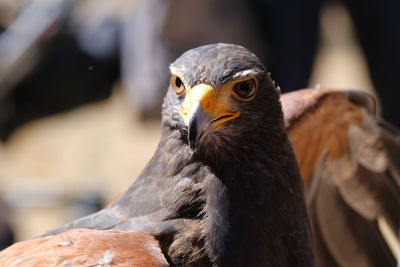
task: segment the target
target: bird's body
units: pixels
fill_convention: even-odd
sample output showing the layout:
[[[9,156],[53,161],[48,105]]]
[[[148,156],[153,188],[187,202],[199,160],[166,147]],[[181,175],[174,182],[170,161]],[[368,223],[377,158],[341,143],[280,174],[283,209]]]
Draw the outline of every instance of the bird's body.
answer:
[[[279,100],[279,92],[264,67],[256,56],[243,47],[226,44],[216,44],[201,47],[188,51],[171,64],[171,85],[164,100],[162,116],[162,135],[157,151],[133,185],[118,201],[97,213],[77,220],[50,233],[56,235],[75,228],[103,230],[113,229],[128,232],[148,233],[155,237],[168,263],[177,266],[313,266],[309,220],[304,200],[302,182],[292,150],[284,128],[282,109]]]
[[[397,197],[398,172],[399,132],[389,127],[382,121],[374,116],[374,107],[370,97],[362,93],[307,89],[281,96],[286,129],[293,146],[306,186],[306,195],[313,221],[315,242],[314,248],[316,265],[322,267],[341,266],[395,266],[394,258],[378,226],[378,221],[386,220],[396,236],[398,221]],[[163,195],[151,194],[150,188],[170,188],[172,184],[157,185],[157,178],[147,179],[145,177],[161,177],[163,168],[168,164],[163,158],[165,150],[159,150],[133,187],[105,210],[55,231],[60,233],[16,244],[0,253],[0,263],[6,266],[29,266],[41,260],[50,264],[76,265],[85,260],[89,263],[104,262],[104,255],[113,255],[112,259],[114,266],[123,261],[125,265],[138,266],[165,266],[169,253],[183,259],[188,256],[203,255],[204,244],[200,238],[203,227],[198,219],[174,219],[170,217],[164,224],[148,222],[164,204],[165,199],[174,199],[167,197],[172,191],[163,191]],[[133,227],[135,220],[137,225],[148,226],[146,235],[114,230],[110,231],[98,230],[65,230],[69,228],[89,226],[96,229],[105,228],[107,221],[109,228]],[[182,199],[176,203],[188,203],[180,214],[197,214],[195,207],[202,205],[194,200],[202,200],[197,197]],[[201,172],[200,164],[188,164],[180,173],[189,177],[196,173],[201,177],[208,175]],[[173,138],[161,139],[160,145],[170,139],[170,149],[177,147],[180,141],[172,142]],[[210,265],[207,260],[196,260],[197,265]],[[112,253],[105,244],[113,243],[116,250]],[[185,183],[190,184],[188,179],[183,179],[179,187],[184,188]],[[140,198],[147,194],[152,205]],[[158,224],[158,231],[149,230]],[[142,218],[130,217],[129,212]],[[216,196],[213,192],[209,191],[210,196]],[[124,218],[119,221],[114,218]]]

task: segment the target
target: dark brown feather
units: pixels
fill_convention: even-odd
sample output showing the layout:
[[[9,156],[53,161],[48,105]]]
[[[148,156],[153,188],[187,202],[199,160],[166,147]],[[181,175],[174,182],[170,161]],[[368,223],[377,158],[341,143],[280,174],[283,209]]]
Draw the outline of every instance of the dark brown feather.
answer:
[[[258,83],[257,93],[251,101],[234,100],[240,111],[240,116],[225,123],[224,127],[211,131],[198,140],[193,154],[189,149],[187,127],[179,112],[184,99],[170,87],[164,100],[162,116],[162,136],[157,151],[135,182],[122,197],[99,212],[72,222],[50,233],[50,238],[56,238],[70,229],[79,228],[102,230],[112,229],[122,231],[148,233],[156,237],[168,263],[177,266],[286,266],[309,267],[313,266],[309,217],[306,209],[301,178],[291,146],[284,128],[282,109],[279,100],[279,91],[255,54],[240,46],[225,44],[214,44],[192,49],[181,56],[171,66],[189,86],[202,82],[217,87],[235,78],[235,74],[251,70]],[[52,246],[43,248],[49,250]]]
[[[400,160],[399,131],[377,117],[372,113],[375,109],[370,97],[358,92],[345,92],[329,90],[315,90],[309,89],[283,95],[281,99],[285,116],[285,125],[294,149],[306,186],[310,212],[314,225],[316,266],[327,267],[366,266],[395,266],[395,258],[378,222],[383,219],[387,222],[396,238],[398,232],[400,205],[399,194],[399,170]],[[213,224],[206,224],[201,220],[205,201],[209,201],[211,210],[218,210],[216,214],[208,213],[216,220],[220,220],[219,224],[227,226],[223,212],[225,208],[211,203],[222,203],[217,198],[226,198],[224,191],[208,170],[202,168],[198,163],[183,162],[178,158],[183,157],[187,151],[182,154],[174,151],[174,160],[181,163],[168,170],[170,175],[182,174],[178,177],[192,177],[195,173],[204,178],[210,175],[209,179],[201,180],[194,177],[170,191],[164,189],[154,210],[163,205],[169,206],[166,218],[173,221],[161,227],[149,227],[156,237],[164,254],[170,263],[192,265],[210,265],[204,255],[206,246],[202,237],[202,231],[212,234],[212,231],[225,231],[229,228],[214,228]],[[143,173],[143,177],[152,177],[164,168],[162,164],[168,150],[175,148],[183,141],[176,133],[169,133],[154,158]],[[143,179],[136,183],[138,187],[110,206],[106,214],[110,217],[111,211],[130,204],[136,193],[147,194],[141,188],[155,182],[160,183],[157,179]],[[101,213],[96,217],[91,217],[81,223],[93,227],[97,227],[95,223],[101,217],[103,226],[109,219]],[[20,253],[20,249],[29,250],[29,242],[36,245],[37,241],[28,241],[10,249],[14,253]],[[247,202],[234,204],[241,211],[236,220],[246,215],[242,212],[249,208]],[[133,208],[136,215],[149,214],[148,206]],[[214,192],[208,196],[216,199],[205,200],[201,197],[203,190]],[[123,225],[110,219],[111,225]],[[251,188],[252,181],[241,189]],[[60,234],[48,238],[58,240]],[[287,211],[283,209],[279,216],[284,216]],[[183,216],[190,220],[184,221],[178,220]],[[135,225],[134,220],[129,222],[128,227]],[[263,227],[258,225],[247,226],[242,227]],[[12,254],[8,254],[4,259],[9,259]],[[79,236],[79,232],[68,232]],[[240,245],[245,252],[247,246]],[[241,229],[231,230],[233,234]],[[160,216],[152,214],[149,218]]]

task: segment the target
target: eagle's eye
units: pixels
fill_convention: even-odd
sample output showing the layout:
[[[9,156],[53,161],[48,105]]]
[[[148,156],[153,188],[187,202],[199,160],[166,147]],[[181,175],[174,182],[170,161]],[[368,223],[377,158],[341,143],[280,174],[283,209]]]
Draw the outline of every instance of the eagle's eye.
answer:
[[[177,95],[181,95],[185,91],[185,87],[182,81],[178,76],[174,75],[172,75],[170,83],[174,90]]]
[[[254,97],[257,87],[256,79],[252,78],[247,80],[237,82],[233,87],[233,91],[240,100],[242,100],[246,101],[250,100]]]

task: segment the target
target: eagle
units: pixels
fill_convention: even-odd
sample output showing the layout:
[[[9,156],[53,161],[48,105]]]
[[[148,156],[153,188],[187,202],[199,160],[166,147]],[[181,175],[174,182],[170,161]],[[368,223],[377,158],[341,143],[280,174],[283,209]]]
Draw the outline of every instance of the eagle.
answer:
[[[157,150],[143,171],[129,189],[117,202],[94,214],[79,219],[49,233],[48,236],[58,235],[70,229],[88,229],[150,234],[158,241],[160,249],[169,265],[179,266],[314,266],[311,245],[310,222],[304,198],[303,185],[294,154],[285,129],[279,91],[264,66],[254,54],[242,46],[219,43],[199,47],[186,52],[170,65],[171,81],[162,106],[161,137]],[[71,260],[61,258],[62,264],[74,266]],[[17,259],[31,265],[34,257],[22,259]],[[70,242],[66,240],[61,247],[66,248]],[[8,254],[6,249],[0,257]],[[117,252],[111,249],[110,255]]]
[[[377,222],[385,220],[396,236],[399,217],[398,200],[399,169],[398,154],[400,150],[399,131],[375,116],[374,99],[361,92],[306,89],[280,96],[279,90],[258,58],[242,46],[218,43],[189,50],[170,65],[171,81],[163,106],[161,127],[162,136],[155,154],[131,187],[103,210],[72,222],[39,238],[17,243],[0,253],[0,265],[11,266],[53,265],[68,266],[80,265],[103,266],[109,264],[124,266],[312,266],[317,266],[394,266],[394,258]],[[310,217],[314,226],[311,234]]]

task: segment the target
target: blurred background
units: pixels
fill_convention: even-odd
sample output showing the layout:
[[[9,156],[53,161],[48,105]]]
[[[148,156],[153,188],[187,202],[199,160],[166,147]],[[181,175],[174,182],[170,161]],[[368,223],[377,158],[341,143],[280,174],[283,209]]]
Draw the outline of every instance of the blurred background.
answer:
[[[400,60],[400,24],[397,14],[400,9],[400,1],[392,0],[369,2],[358,0],[335,1],[311,0],[264,1],[216,0],[193,1],[181,0],[117,0],[109,1],[80,0],[0,0],[0,241],[0,248],[9,242],[32,238],[74,219],[96,211],[124,190],[131,184],[155,151],[160,136],[159,121],[162,98],[168,85],[168,64],[187,49],[208,43],[227,42],[241,44],[256,53],[266,64],[283,92],[307,87],[350,88],[364,90],[380,97],[382,115],[399,127],[400,112],[396,104],[399,94],[396,77]]]

